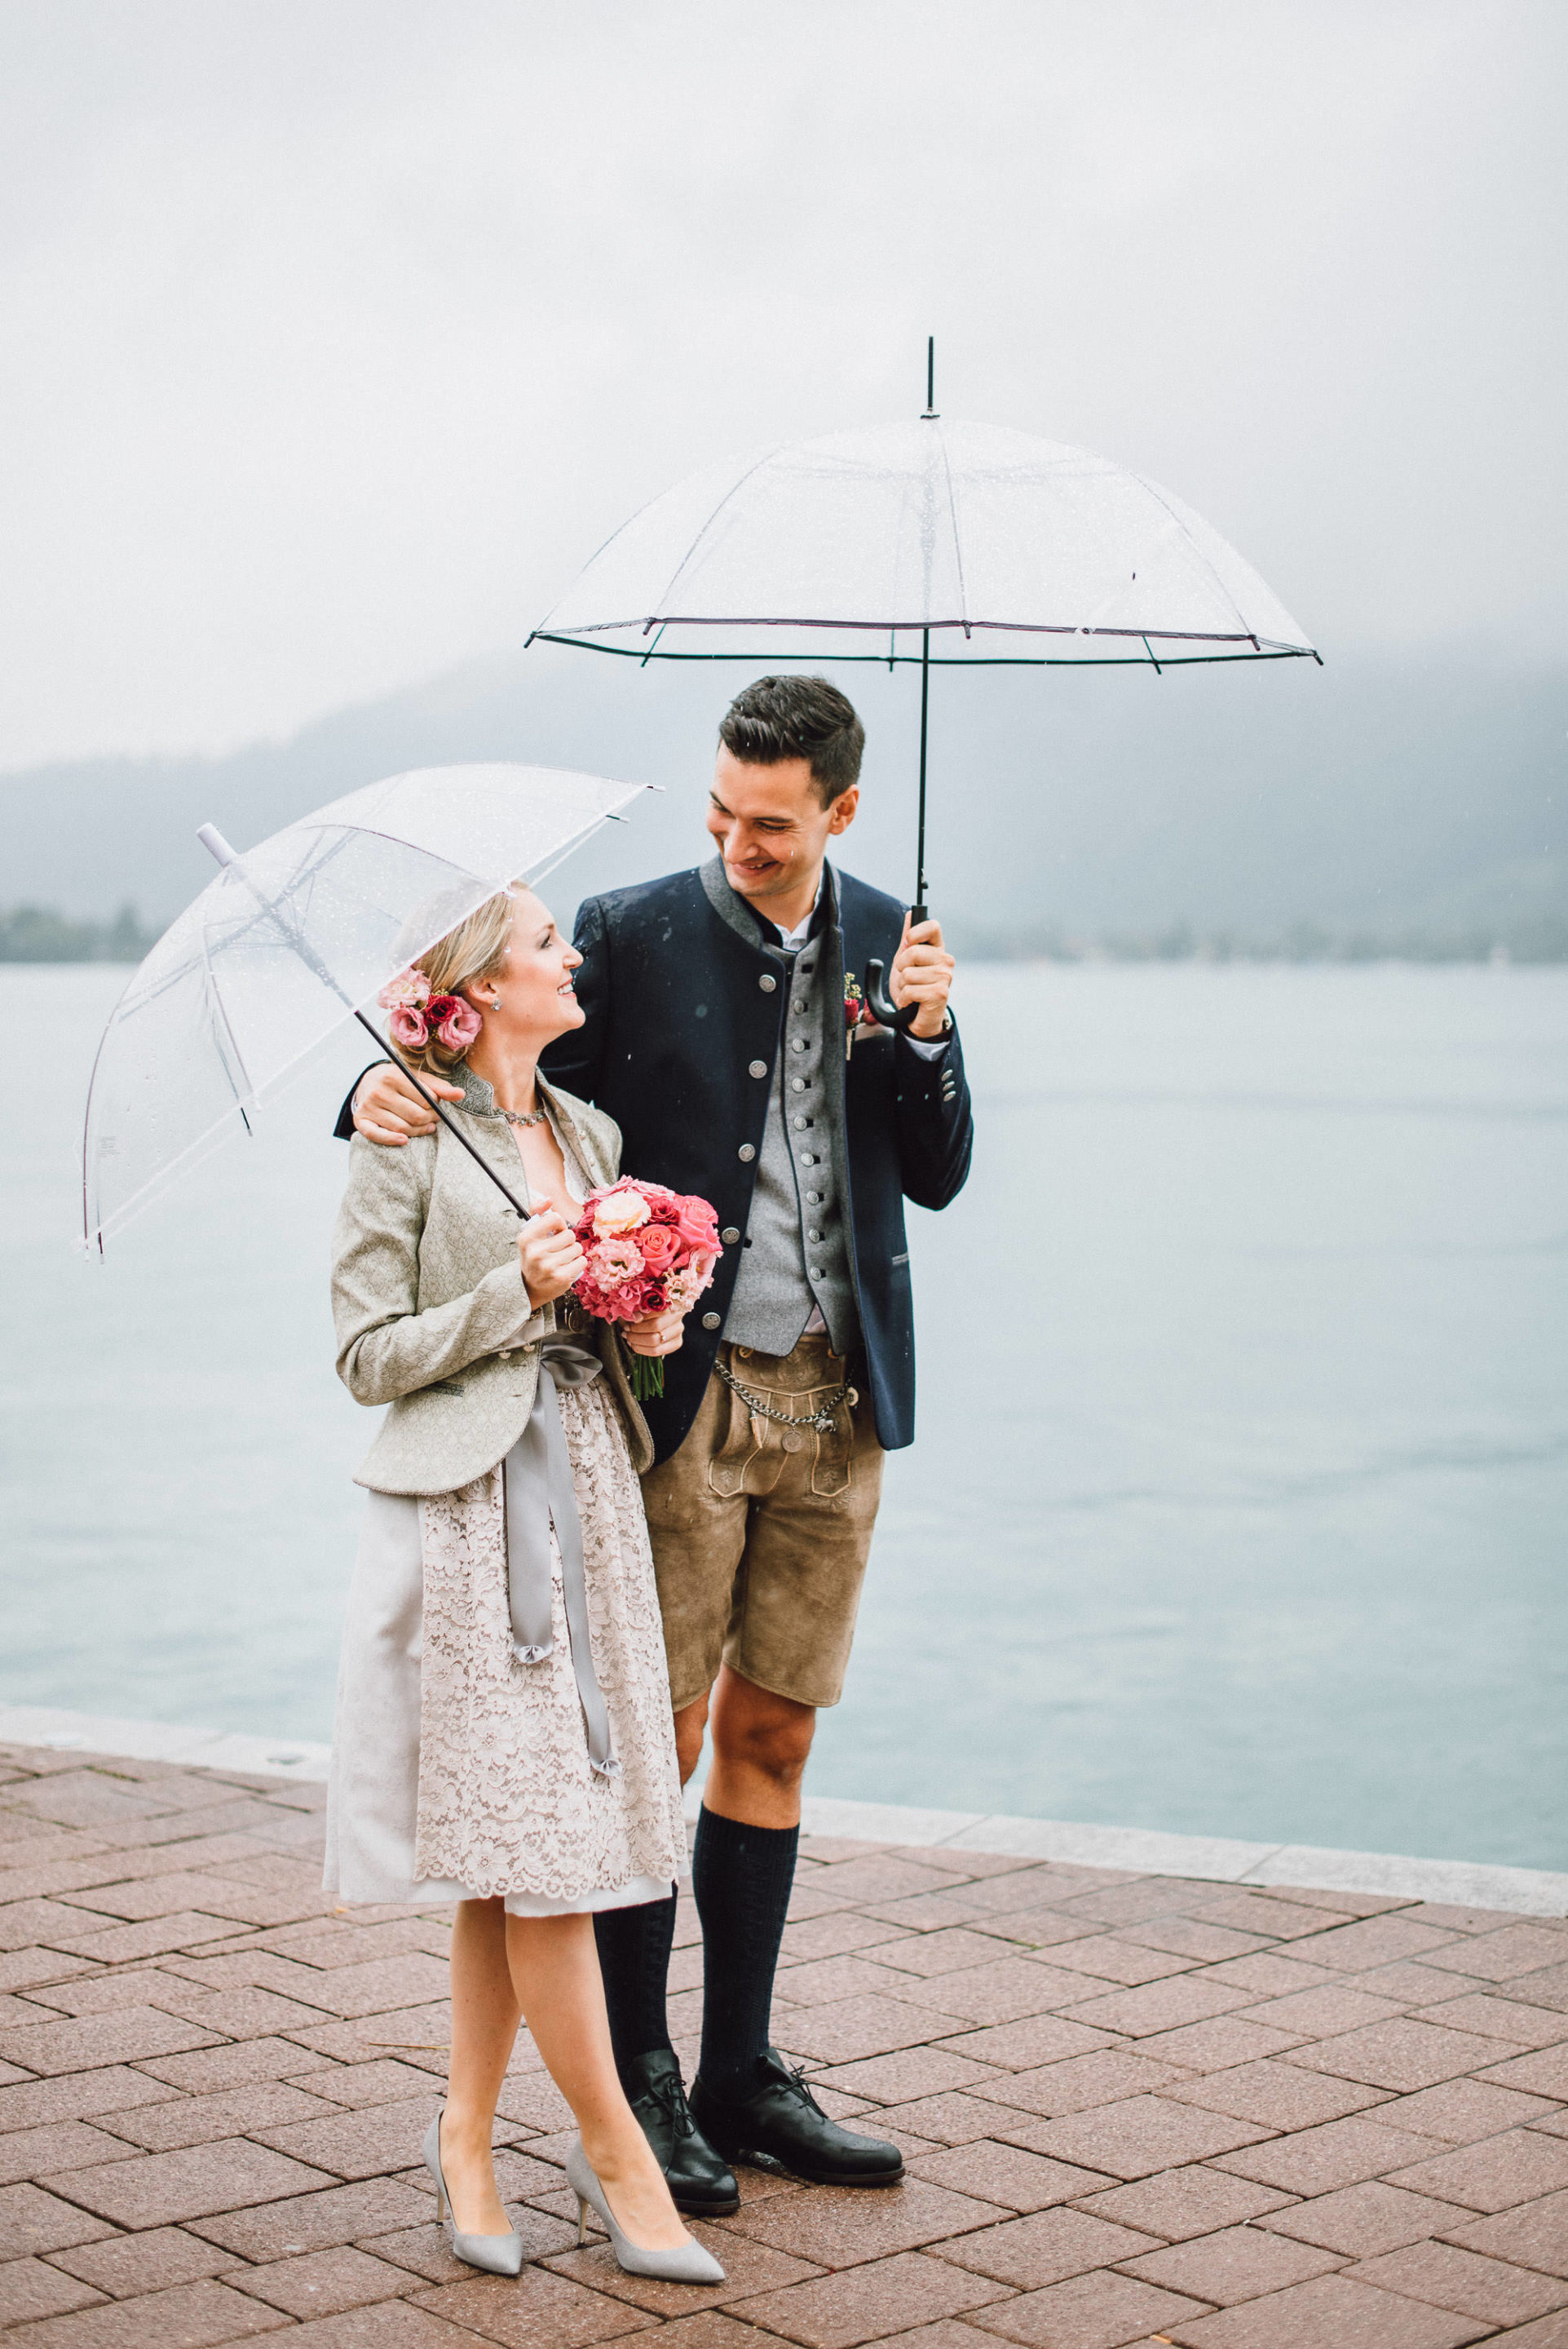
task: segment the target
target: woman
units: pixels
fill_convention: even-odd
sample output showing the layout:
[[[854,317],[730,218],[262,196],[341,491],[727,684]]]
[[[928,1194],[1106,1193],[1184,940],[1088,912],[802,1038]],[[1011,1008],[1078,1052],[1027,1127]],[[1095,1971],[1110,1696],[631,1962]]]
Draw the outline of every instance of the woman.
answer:
[[[667,1897],[685,1849],[663,1639],[637,1475],[653,1454],[614,1330],[562,1303],[584,1263],[572,1229],[584,1195],[619,1174],[620,1136],[612,1120],[536,1077],[538,1052],[583,1019],[571,976],[581,960],[531,891],[501,892],[454,927],[387,991],[393,1032],[409,1061],[463,1087],[452,1114],[482,1158],[532,1210],[525,1222],[446,1129],[393,1150],[356,1141],[335,1241],[333,1291],[340,1375],[360,1402],[392,1406],[357,1478],[370,1495],[345,1630],[328,1815],[326,1889],[346,1901],[458,1903],[451,1953],[453,2028],[448,2096],[424,2149],[458,2257],[489,2271],[516,2275],[523,2256],[497,2190],[490,2146],[496,2103],[521,2018],[582,2131],[567,2168],[580,2208],[595,2207],[623,2267],[680,2281],[717,2282],[723,2271],[687,2234],[616,2077],[594,1945],[593,1911]],[[634,1350],[655,1357],[681,1344],[679,1315],[621,1325]]]

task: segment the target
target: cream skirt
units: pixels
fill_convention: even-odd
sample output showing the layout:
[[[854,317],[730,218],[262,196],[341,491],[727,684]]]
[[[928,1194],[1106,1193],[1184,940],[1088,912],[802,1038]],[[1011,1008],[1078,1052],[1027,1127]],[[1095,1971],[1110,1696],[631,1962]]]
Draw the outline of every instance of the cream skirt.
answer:
[[[341,1660],[328,1810],[325,1889],[346,1902],[438,1904],[500,1896],[511,1914],[543,1915],[606,1909],[665,1898],[685,1859],[685,1838],[663,1638],[640,1490],[614,1402],[598,1381],[558,1394],[582,1523],[590,1641],[620,1769],[608,1777],[591,1769],[567,1633],[559,1552],[552,1537],[553,1646],[549,1659],[525,1666],[511,1651],[500,1466],[455,1493],[423,1500],[370,1492],[349,1599]]]

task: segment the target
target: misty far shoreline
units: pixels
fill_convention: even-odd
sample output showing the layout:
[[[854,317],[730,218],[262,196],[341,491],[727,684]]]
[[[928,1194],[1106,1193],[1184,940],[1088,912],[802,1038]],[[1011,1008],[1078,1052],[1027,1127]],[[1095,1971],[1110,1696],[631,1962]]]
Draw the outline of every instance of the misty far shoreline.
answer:
[[[944,673],[932,697],[931,900],[956,949],[973,960],[1560,961],[1568,957],[1568,665],[1522,667],[1447,647],[1402,655],[1329,653],[1327,666],[1280,664],[1147,678],[1058,670]],[[709,850],[702,822],[717,717],[748,668],[650,670],[540,646],[334,712],[290,738],[216,755],[83,759],[0,775],[6,856],[0,893],[0,959],[104,959],[117,920],[155,936],[211,877],[194,829],[211,820],[242,849],[348,790],[408,768],[531,760],[662,786],[574,854],[550,889],[563,920],[583,896],[695,864]],[[909,896],[918,709],[904,678],[867,667],[840,675],[866,719],[869,740],[861,811],[840,861],[870,883]]]
[[[1195,964],[1246,967],[1397,964],[1429,966],[1490,964],[1535,966],[1568,963],[1568,919],[1520,925],[1508,933],[1479,932],[1465,936],[1408,932],[1399,936],[1328,929],[1304,918],[1270,937],[1202,932],[1181,920],[1156,933],[1082,936],[1044,926],[1036,930],[988,935],[961,919],[948,926],[950,939],[962,960],[977,965],[1092,964]],[[72,919],[55,908],[24,905],[0,910],[0,966],[36,968],[93,964],[134,968],[156,943],[157,933],[143,925],[136,905],[127,902],[109,923]]]

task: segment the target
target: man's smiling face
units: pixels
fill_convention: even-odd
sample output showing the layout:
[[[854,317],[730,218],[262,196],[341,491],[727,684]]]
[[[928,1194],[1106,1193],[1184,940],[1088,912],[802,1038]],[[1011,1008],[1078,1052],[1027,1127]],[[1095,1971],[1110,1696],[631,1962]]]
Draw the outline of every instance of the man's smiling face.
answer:
[[[859,787],[852,787],[825,808],[807,759],[792,759],[768,765],[743,762],[720,745],[706,823],[722,854],[730,886],[763,911],[769,902],[813,894],[830,838],[844,831],[855,816]]]

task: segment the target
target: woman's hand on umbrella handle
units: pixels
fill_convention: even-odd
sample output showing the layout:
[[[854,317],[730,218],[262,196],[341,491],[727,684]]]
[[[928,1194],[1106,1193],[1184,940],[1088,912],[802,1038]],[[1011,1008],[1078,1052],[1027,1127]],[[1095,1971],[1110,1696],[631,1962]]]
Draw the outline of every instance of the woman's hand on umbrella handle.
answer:
[[[903,937],[892,964],[889,989],[892,1001],[902,1009],[912,1003],[918,1008],[907,1031],[914,1037],[928,1041],[942,1034],[948,1017],[948,1001],[955,968],[954,957],[944,948],[941,925],[931,919],[912,926],[910,916],[905,914]]]
[[[531,1308],[536,1310],[567,1292],[582,1275],[586,1260],[569,1220],[555,1208],[548,1208],[530,1218],[519,1233],[518,1243],[522,1281]]]
[[[659,1358],[678,1350],[683,1342],[685,1315],[672,1308],[663,1312],[623,1324],[623,1333],[629,1348],[639,1355]]]
[[[413,1135],[434,1132],[438,1122],[403,1069],[389,1061],[379,1064],[362,1078],[354,1096],[353,1121],[356,1130],[369,1141],[387,1146],[403,1147]],[[422,1079],[428,1090],[441,1101],[460,1102],[465,1097],[461,1089],[431,1074]]]

